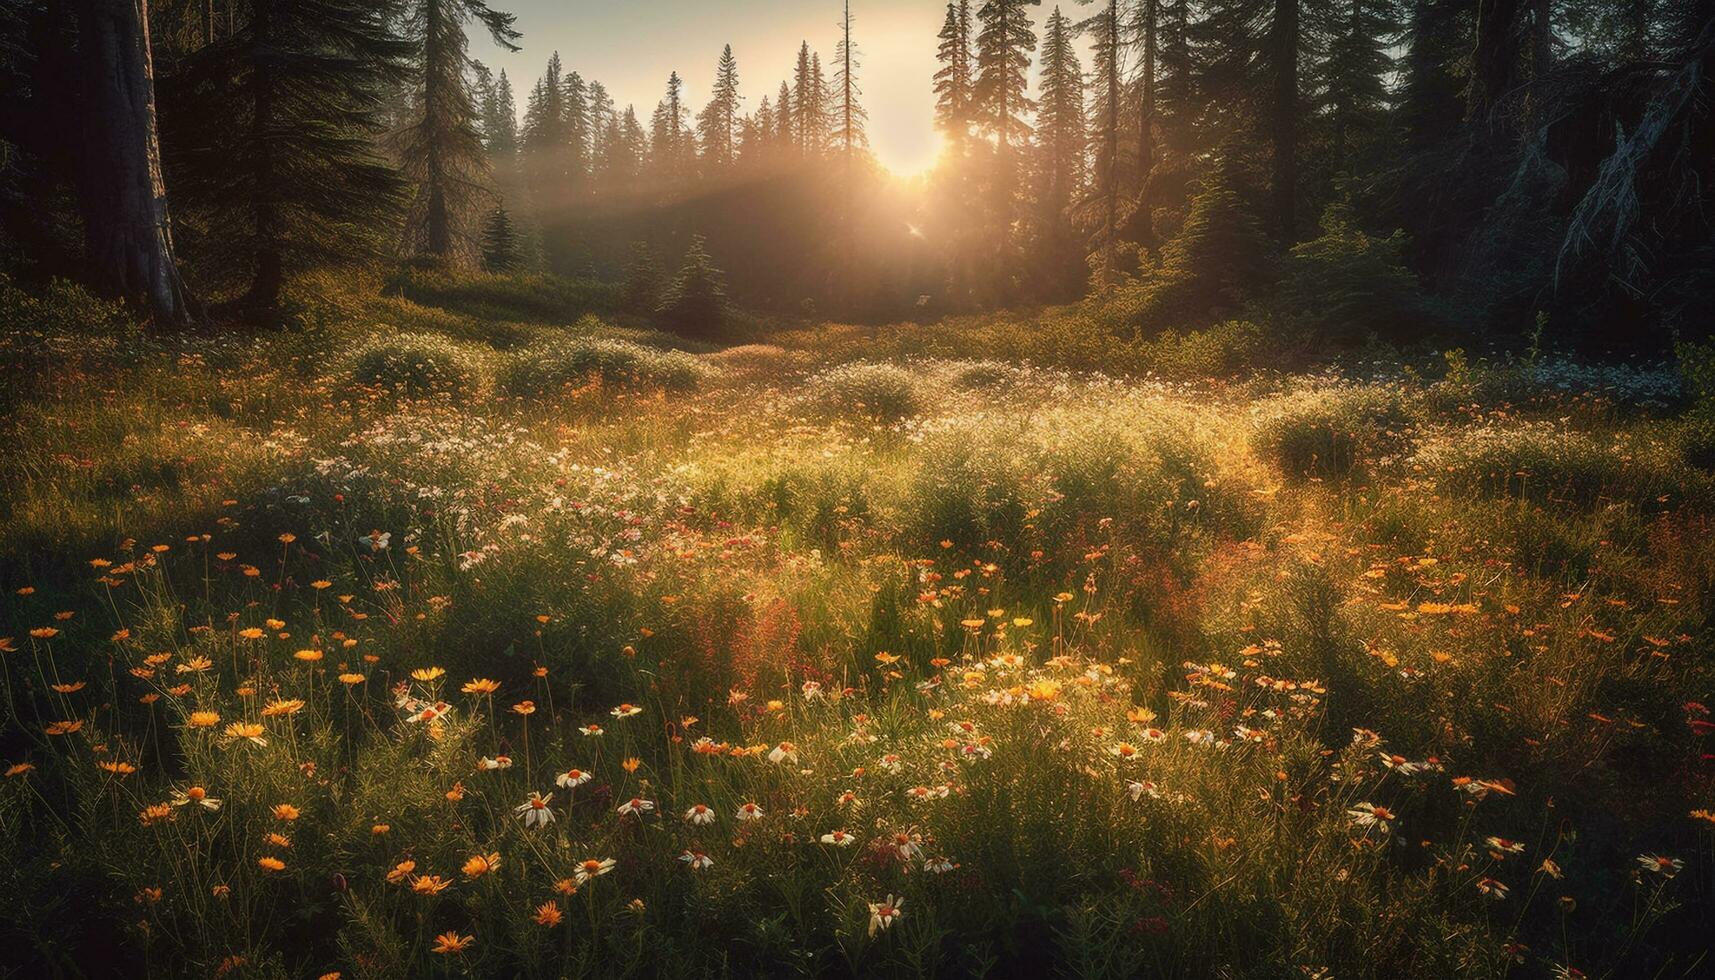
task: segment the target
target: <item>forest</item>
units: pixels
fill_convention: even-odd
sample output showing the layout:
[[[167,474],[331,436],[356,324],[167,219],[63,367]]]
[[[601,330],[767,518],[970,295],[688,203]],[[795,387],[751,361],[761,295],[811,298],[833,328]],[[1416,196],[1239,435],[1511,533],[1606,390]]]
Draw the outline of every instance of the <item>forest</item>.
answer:
[[[0,0],[0,977],[266,978],[839,976],[1696,978],[1715,967],[1715,176],[1715,0],[725,0],[719,9],[683,0]]]

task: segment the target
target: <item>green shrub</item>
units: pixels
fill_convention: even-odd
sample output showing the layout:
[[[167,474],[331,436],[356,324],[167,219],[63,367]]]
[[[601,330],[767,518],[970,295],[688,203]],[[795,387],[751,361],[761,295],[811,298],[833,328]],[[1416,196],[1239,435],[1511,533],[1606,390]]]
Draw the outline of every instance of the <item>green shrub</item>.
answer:
[[[801,407],[817,414],[846,415],[887,422],[897,421],[916,415],[922,410],[924,401],[918,377],[910,370],[890,364],[860,362],[840,366],[821,373],[808,380],[799,403]]]
[[[703,238],[693,238],[680,271],[667,290],[656,316],[665,328],[687,336],[708,336],[719,332],[729,312],[722,273],[715,268],[705,249]]]
[[[1357,227],[1349,205],[1331,204],[1321,218],[1322,236],[1292,247],[1285,265],[1282,295],[1283,306],[1295,320],[1325,337],[1357,342],[1370,333],[1398,335],[1422,324],[1424,309],[1418,283],[1404,263],[1404,234],[1397,231],[1385,238],[1374,238]]]
[[[1340,477],[1409,446],[1409,418],[1402,396],[1397,389],[1365,385],[1335,385],[1305,388],[1263,403],[1257,410],[1259,417],[1253,436],[1253,446],[1290,477]]]
[[[1150,371],[1162,377],[1177,380],[1232,376],[1255,366],[1264,355],[1266,338],[1262,328],[1247,320],[1229,320],[1203,330],[1193,330],[1182,333],[1170,330],[1139,343],[1139,355]]]
[[[423,398],[437,395],[464,396],[472,394],[480,387],[483,373],[479,355],[443,336],[423,333],[400,333],[377,336],[350,355],[348,373],[351,382],[360,387],[378,389],[406,398]]]
[[[513,355],[503,372],[500,384],[508,394],[524,397],[547,396],[594,382],[620,390],[657,389],[680,391],[695,389],[709,370],[692,355],[680,351],[660,350],[618,338],[585,336],[539,342]]]
[[[1415,462],[1436,479],[1445,492],[1514,497],[1540,502],[1589,508],[1608,502],[1628,502],[1649,511],[1687,495],[1690,474],[1665,446],[1627,441],[1605,441],[1587,433],[1561,429],[1544,423],[1506,427],[1488,426],[1460,431],[1457,436],[1426,445],[1415,457]]]

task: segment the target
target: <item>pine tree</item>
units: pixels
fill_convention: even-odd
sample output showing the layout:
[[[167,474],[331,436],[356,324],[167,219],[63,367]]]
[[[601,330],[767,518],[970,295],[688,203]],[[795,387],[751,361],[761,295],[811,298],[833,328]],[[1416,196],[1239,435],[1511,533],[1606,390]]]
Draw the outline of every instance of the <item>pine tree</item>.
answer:
[[[489,192],[490,170],[477,124],[477,113],[465,78],[473,63],[468,54],[464,23],[475,18],[498,46],[515,51],[518,34],[511,26],[514,16],[490,9],[483,0],[411,0],[404,15],[405,34],[417,47],[416,111],[413,123],[396,137],[404,172],[415,188],[415,197],[407,213],[406,238],[413,249],[448,261],[474,237],[466,227],[473,219],[478,200]]]
[[[861,90],[856,84],[855,71],[858,67],[857,52],[851,37],[852,19],[849,0],[846,0],[842,25],[842,36],[836,50],[838,64],[834,81],[837,119],[833,136],[834,141],[840,148],[842,156],[849,162],[857,151],[867,147],[867,136],[865,130],[866,112],[858,101]]]
[[[739,81],[736,62],[729,43],[724,48],[718,64],[711,100],[698,116],[698,129],[704,161],[713,169],[723,169],[731,166],[736,158],[738,144],[739,110],[740,96],[738,92]]]
[[[405,181],[377,152],[384,92],[407,79],[412,45],[390,32],[386,12],[368,0],[252,0],[248,17],[219,43],[201,49],[184,59],[171,139],[163,137],[163,147],[177,147],[175,171],[185,209],[223,232],[220,258],[251,279],[242,304],[265,313],[277,311],[287,274],[292,270],[379,253],[404,201]]]
[[[491,212],[484,224],[482,240],[482,252],[483,266],[488,272],[505,273],[516,271],[520,263],[518,239],[508,213],[503,204]]]
[[[508,76],[503,68],[495,82],[484,90],[481,106],[480,125],[485,144],[492,156],[509,162],[518,149],[518,134],[514,94]]]
[[[1038,204],[1046,215],[1063,216],[1081,188],[1085,170],[1084,82],[1076,51],[1071,21],[1056,7],[1047,21],[1041,55],[1039,112],[1037,118],[1036,133],[1042,183]]]
[[[521,136],[525,170],[531,188],[539,200],[553,200],[566,176],[567,141],[564,81],[559,53],[553,52],[547,64],[542,77],[537,81],[527,102]]]
[[[1069,220],[1072,203],[1081,195],[1085,172],[1084,78],[1076,55],[1073,24],[1056,6],[1046,24],[1041,55],[1039,112],[1036,125],[1037,185],[1035,199],[1036,267],[1044,272],[1048,287],[1054,294],[1079,281],[1084,264],[1081,249],[1076,245]]]
[[[574,71],[565,77],[563,84],[564,127],[566,142],[566,174],[573,187],[581,187],[589,176],[592,168],[592,129],[589,108],[588,87],[579,73]]]
[[[796,110],[787,81],[781,81],[778,91],[775,106],[776,129],[773,142],[783,152],[791,152],[798,148]]]
[[[632,242],[630,258],[624,273],[621,301],[625,308],[637,313],[648,314],[655,312],[659,305],[661,274],[654,251],[646,241]]]
[[[650,143],[649,149],[652,169],[659,175],[669,180],[687,176],[694,154],[689,146],[686,124],[687,111],[683,102],[683,81],[674,70],[669,77],[665,94],[652,115]]]
[[[1131,45],[1138,51],[1138,66],[1135,84],[1137,106],[1136,157],[1134,168],[1138,193],[1144,192],[1156,161],[1156,133],[1160,97],[1158,71],[1160,36],[1160,0],[1133,0],[1130,34]]]
[[[691,336],[707,336],[719,330],[727,314],[727,303],[723,276],[714,266],[706,250],[703,236],[694,236],[691,242],[680,271],[666,293],[656,316],[663,325],[679,333]]]
[[[799,50],[790,97],[793,125],[793,141],[799,152],[806,156],[820,156],[826,148],[828,119],[825,84],[818,56],[811,52],[806,41],[802,42]]]
[[[1036,42],[1027,7],[1039,5],[1040,0],[987,0],[976,14],[980,27],[976,38],[975,79],[972,94],[976,123],[980,130],[994,137],[999,153],[1006,158],[1030,130],[1025,118],[1033,105],[1027,94],[1027,74]]]
[[[970,0],[953,0],[948,3],[944,23],[938,35],[937,61],[941,65],[934,77],[934,90],[936,97],[936,124],[951,142],[959,145],[968,137],[972,123],[972,103],[973,73],[970,28]]]
[[[1158,82],[1159,98],[1158,107],[1167,149],[1187,156],[1195,146],[1196,132],[1201,115],[1196,78],[1196,63],[1191,42],[1190,0],[1163,0]]]
[[[1212,311],[1232,311],[1259,292],[1271,277],[1270,244],[1240,193],[1236,148],[1230,143],[1221,150],[1192,201],[1183,228],[1162,250],[1159,315],[1170,317],[1207,316]]]
[[[1367,160],[1375,149],[1390,106],[1387,82],[1395,67],[1389,50],[1397,34],[1397,26],[1388,19],[1380,0],[1343,0],[1346,8],[1340,16],[1322,68],[1322,97],[1329,134],[1331,171],[1336,174],[1350,172],[1354,159]]]
[[[1098,248],[1094,271],[1097,289],[1104,291],[1111,287],[1116,277],[1121,171],[1121,113],[1124,47],[1122,38],[1119,0],[1105,0],[1103,9],[1079,25],[1081,31],[1092,38],[1094,87],[1090,116],[1090,129],[1093,185],[1090,199],[1100,219],[1090,222],[1096,225],[1092,243]]]

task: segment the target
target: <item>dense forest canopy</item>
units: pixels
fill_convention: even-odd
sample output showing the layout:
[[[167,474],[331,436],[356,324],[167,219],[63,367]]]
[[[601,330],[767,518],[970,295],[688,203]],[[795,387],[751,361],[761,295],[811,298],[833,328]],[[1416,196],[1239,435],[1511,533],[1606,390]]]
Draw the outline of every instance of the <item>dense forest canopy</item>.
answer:
[[[1706,329],[1697,309],[1715,268],[1709,185],[1715,174],[1710,105],[1715,9],[1709,0],[1093,0],[1046,9],[1036,0],[951,0],[935,38],[939,70],[923,81],[945,149],[925,176],[894,177],[867,150],[861,4],[829,5],[841,38],[832,52],[800,45],[790,78],[757,79],[729,45],[710,44],[716,82],[705,95],[669,70],[656,106],[618,105],[601,82],[549,52],[535,81],[495,73],[467,53],[472,30],[509,49],[530,43],[509,14],[477,0],[135,0],[0,0],[0,263],[21,280],[73,277],[151,308],[161,321],[271,322],[289,302],[293,274],[360,257],[622,279],[640,243],[671,270],[699,235],[737,305],[756,311],[888,321],[1007,306],[1089,300],[1118,334],[1146,334],[1261,308],[1279,330],[1326,322],[1330,305],[1359,310],[1336,333],[1459,329],[1506,336],[1531,330],[1541,312],[1562,341],[1662,344],[1675,332]]]

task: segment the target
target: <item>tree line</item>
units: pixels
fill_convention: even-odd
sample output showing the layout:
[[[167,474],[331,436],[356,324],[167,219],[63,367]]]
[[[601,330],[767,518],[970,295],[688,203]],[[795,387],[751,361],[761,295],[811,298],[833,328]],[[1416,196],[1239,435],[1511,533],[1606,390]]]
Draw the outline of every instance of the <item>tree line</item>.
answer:
[[[175,323],[199,313],[199,296],[261,318],[278,312],[294,272],[347,261],[412,255],[451,266],[615,276],[644,244],[677,253],[701,235],[749,304],[877,317],[1101,297],[1135,330],[1193,320],[1310,290],[1282,270],[1310,261],[1349,300],[1387,289],[1426,289],[1443,311],[1473,325],[1521,324],[1538,310],[1593,336],[1623,336],[1641,321],[1685,323],[1711,284],[1715,144],[1708,94],[1715,49],[1715,0],[1091,0],[1044,10],[1040,0],[952,0],[945,5],[929,87],[945,149],[920,190],[903,195],[868,152],[855,17],[845,2],[831,59],[801,42],[791,76],[752,102],[730,44],[720,50],[707,100],[689,94],[676,70],[647,118],[553,54],[519,106],[511,79],[472,60],[466,44],[472,30],[516,50],[513,16],[470,0],[0,0],[0,76],[11,93],[0,110],[0,254],[14,270],[81,275]]]

